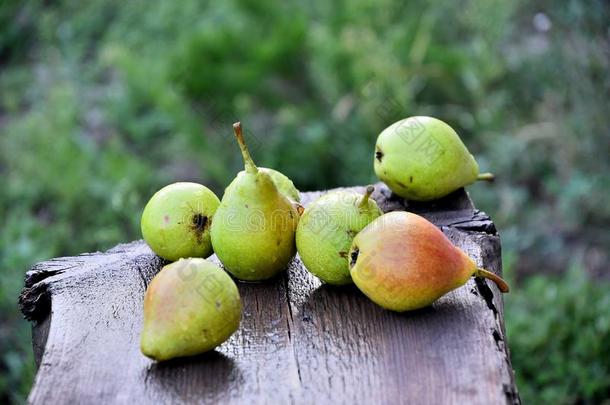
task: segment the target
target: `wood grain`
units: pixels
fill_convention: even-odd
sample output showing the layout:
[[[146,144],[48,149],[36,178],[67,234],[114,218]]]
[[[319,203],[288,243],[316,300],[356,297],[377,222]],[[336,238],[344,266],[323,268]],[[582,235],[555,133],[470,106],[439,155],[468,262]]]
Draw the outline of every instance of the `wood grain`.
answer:
[[[484,280],[474,279],[425,309],[403,314],[386,311],[372,303],[353,286],[335,288],[323,285],[305,269],[297,256],[283,274],[266,283],[238,283],[244,307],[241,328],[213,353],[157,364],[140,354],[138,342],[142,319],[142,300],[147,284],[164,263],[140,240],[103,252],[50,260],[36,265],[28,272],[20,303],[24,315],[33,322],[33,342],[39,370],[29,398],[30,403],[243,403],[372,403],[389,404],[406,403],[429,404],[453,403],[490,404],[520,403],[505,339],[502,299],[496,287]],[[439,226],[456,245],[463,249],[481,266],[501,274],[500,241],[493,224],[486,214],[475,209],[466,193],[461,190],[433,204],[407,204],[379,183],[374,196],[384,211],[407,209],[423,215]],[[314,192],[301,195],[305,206],[323,193]]]

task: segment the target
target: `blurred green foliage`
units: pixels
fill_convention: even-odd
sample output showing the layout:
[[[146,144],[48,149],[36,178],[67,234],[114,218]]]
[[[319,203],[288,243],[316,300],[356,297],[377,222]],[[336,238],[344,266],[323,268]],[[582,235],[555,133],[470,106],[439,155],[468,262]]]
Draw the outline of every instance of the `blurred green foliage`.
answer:
[[[119,242],[139,238],[139,215],[146,200],[157,189],[173,180],[192,180],[208,184],[219,194],[241,166],[229,124],[241,118],[256,161],[288,174],[302,190],[374,182],[371,160],[375,136],[390,123],[409,115],[434,115],[456,127],[484,170],[494,171],[499,177],[494,186],[479,184],[469,188],[478,206],[492,214],[502,234],[507,272],[515,281],[514,293],[507,297],[507,327],[520,389],[527,402],[593,403],[608,394],[608,318],[604,311],[610,295],[607,288],[588,280],[588,274],[603,279],[610,249],[610,206],[604,199],[610,194],[609,28],[610,14],[604,1],[539,2],[488,0],[450,2],[378,0],[287,2],[256,0],[158,2],[105,0],[51,2],[6,0],[0,3],[0,209],[3,225],[0,230],[0,310],[0,401],[23,402],[34,374],[28,327],[15,307],[27,266],[50,257],[106,249]],[[576,270],[562,278],[569,262]],[[542,272],[556,275],[529,278]]]
[[[545,276],[532,276],[527,285],[506,299],[505,313],[512,360],[516,368],[517,385],[524,403],[567,404],[581,403],[594,404],[608,403],[610,390],[610,368],[608,364],[610,357],[610,314],[608,310],[610,304],[609,283],[594,284],[583,278],[579,267],[575,266],[561,279]]]

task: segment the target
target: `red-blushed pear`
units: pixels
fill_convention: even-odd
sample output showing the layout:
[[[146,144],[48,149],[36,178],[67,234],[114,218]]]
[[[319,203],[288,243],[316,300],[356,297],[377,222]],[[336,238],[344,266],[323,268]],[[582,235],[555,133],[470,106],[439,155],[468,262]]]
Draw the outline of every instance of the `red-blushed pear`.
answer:
[[[141,351],[144,355],[159,361],[198,354],[211,350],[225,341],[238,329],[241,318],[241,303],[238,289],[231,277],[218,266],[204,259],[183,259],[165,266],[151,281],[146,291],[144,299],[144,319],[140,342]]]
[[[465,284],[470,277],[474,276],[487,278],[495,282],[501,292],[508,292],[509,288],[505,281],[495,274],[480,268],[460,249],[454,246],[449,240],[437,227],[421,216],[406,212],[392,212],[383,215],[372,222],[355,237],[350,250],[350,271],[352,279],[358,288],[373,301],[384,308],[400,312],[426,307],[445,294]]]

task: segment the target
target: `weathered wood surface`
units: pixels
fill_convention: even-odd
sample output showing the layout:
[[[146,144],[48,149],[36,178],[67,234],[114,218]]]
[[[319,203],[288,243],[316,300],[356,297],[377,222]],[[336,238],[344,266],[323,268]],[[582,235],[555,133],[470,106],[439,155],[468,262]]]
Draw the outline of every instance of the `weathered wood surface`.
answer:
[[[216,351],[201,356],[158,364],[140,354],[139,347],[143,296],[147,285],[163,264],[141,240],[116,247],[106,252],[54,259],[36,265],[28,272],[20,303],[23,313],[33,321],[33,342],[39,370],[29,398],[30,403],[298,403],[445,404],[449,403],[490,404],[519,403],[504,333],[502,298],[495,286],[484,280],[475,279],[423,310],[401,314],[383,310],[364,297],[355,287],[333,288],[323,285],[306,271],[297,256],[283,275],[265,283],[238,283],[243,303],[243,319],[239,331]],[[500,243],[493,224],[487,215],[475,209],[465,192],[461,190],[434,204],[406,205],[379,184],[374,196],[384,211],[407,209],[423,215],[438,225],[455,244],[465,250],[479,265],[497,273],[501,272]],[[303,193],[305,205],[322,193]]]

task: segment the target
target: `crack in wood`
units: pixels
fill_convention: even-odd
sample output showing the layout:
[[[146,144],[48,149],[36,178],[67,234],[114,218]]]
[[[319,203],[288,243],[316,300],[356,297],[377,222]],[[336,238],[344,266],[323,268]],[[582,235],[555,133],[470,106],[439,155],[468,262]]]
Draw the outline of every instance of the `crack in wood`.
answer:
[[[146,290],[148,287],[148,283],[142,271],[142,269],[136,262],[135,265],[135,267],[139,275],[143,285],[143,289]]]
[[[295,362],[298,379],[300,384],[302,384],[302,378],[300,365],[299,360],[293,338],[294,319],[292,307],[289,292],[289,286],[288,271],[282,275],[283,281],[283,286],[285,294],[286,302],[288,309],[289,318],[286,319],[288,340],[289,340],[292,350],[292,355]]]
[[[46,317],[49,311],[51,304],[51,295],[48,290],[48,283],[40,282],[23,289],[18,299],[18,304],[21,311],[25,318],[30,321],[39,321]]]
[[[66,271],[80,266],[76,264],[69,266],[61,266],[56,269],[49,265],[46,267],[41,266],[41,264],[36,264],[32,269],[32,270],[26,273],[25,282],[25,288],[30,287],[37,283],[38,283],[49,277],[61,274]],[[44,262],[45,265],[50,262]]]
[[[493,313],[495,318],[497,317],[498,311],[494,303],[494,297],[493,293],[491,289],[487,284],[486,280],[477,276],[475,279],[476,286],[480,296],[482,297],[487,306]]]

